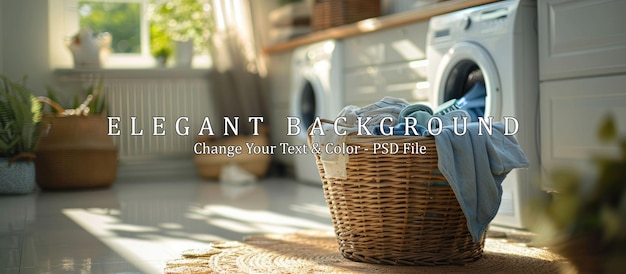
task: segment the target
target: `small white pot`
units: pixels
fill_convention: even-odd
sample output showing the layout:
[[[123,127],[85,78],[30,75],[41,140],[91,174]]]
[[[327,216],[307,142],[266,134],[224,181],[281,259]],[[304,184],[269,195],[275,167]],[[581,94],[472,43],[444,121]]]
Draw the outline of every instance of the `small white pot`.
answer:
[[[187,68],[191,67],[193,56],[193,43],[192,39],[187,41],[177,41],[176,44],[176,66],[179,67],[183,68]]]

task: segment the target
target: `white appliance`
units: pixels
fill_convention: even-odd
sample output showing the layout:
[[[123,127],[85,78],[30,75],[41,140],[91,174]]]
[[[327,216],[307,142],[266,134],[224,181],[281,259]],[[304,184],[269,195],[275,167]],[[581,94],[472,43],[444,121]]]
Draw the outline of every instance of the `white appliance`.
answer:
[[[342,42],[334,40],[328,40],[297,48],[292,55],[292,69],[290,111],[292,116],[300,119],[300,134],[289,144],[294,145],[307,143],[306,131],[316,117],[334,120],[344,105],[344,101],[342,77],[343,73],[342,64]],[[294,154],[294,172],[297,179],[302,182],[317,183],[322,184],[314,155],[307,149],[307,153]]]
[[[429,26],[427,42],[427,58],[429,62],[429,78],[433,93],[433,105],[438,105],[451,99],[459,98],[468,91],[468,83],[483,81],[486,88],[485,107],[484,117],[493,116],[494,121],[502,121],[505,116],[514,117],[519,123],[519,130],[515,136],[530,162],[529,169],[514,169],[503,182],[503,194],[499,211],[492,223],[517,228],[528,228],[532,223],[533,217],[529,207],[537,195],[544,195],[540,188],[540,172],[539,149],[537,143],[539,131],[538,110],[539,105],[538,98],[539,93],[536,15],[536,1],[517,0],[497,2],[431,18]]]

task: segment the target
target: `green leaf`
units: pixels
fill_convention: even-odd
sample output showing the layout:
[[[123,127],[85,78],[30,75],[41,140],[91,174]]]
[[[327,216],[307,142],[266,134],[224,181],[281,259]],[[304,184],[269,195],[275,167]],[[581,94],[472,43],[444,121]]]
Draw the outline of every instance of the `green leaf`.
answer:
[[[33,122],[36,123],[40,122],[42,117],[42,112],[43,104],[39,101],[33,96],[31,96],[31,112],[33,115]]]
[[[82,102],[80,100],[78,96],[79,95],[74,95],[73,100],[73,104],[72,108],[78,108]]]
[[[621,223],[621,219],[618,212],[614,209],[606,205],[601,208],[600,213],[601,223],[604,229],[603,234],[604,232],[604,240],[610,241],[616,238],[622,231],[623,224]]]
[[[25,78],[20,82],[13,82],[5,76],[0,76],[0,101],[0,157],[10,157],[23,152],[31,152],[34,148],[38,136],[37,123],[41,117],[41,105],[35,98],[31,91],[25,85]]]
[[[59,99],[57,96],[57,92],[50,86],[46,86],[47,94],[46,96],[52,101],[57,102],[55,103],[60,103]],[[56,108],[51,107],[51,112],[57,114],[59,113]]]
[[[614,120],[612,116],[607,116],[601,123],[598,132],[598,136],[599,140],[605,142],[609,142],[617,139],[617,131],[616,126]]]

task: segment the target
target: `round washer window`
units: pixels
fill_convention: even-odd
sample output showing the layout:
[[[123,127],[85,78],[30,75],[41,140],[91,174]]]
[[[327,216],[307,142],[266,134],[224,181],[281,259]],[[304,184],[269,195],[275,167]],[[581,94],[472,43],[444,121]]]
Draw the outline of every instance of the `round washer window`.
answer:
[[[303,87],[301,93],[300,97],[300,101],[298,102],[300,111],[299,115],[301,120],[300,127],[301,125],[302,132],[306,132],[308,128],[314,121],[317,115],[316,112],[316,96],[315,91],[311,83],[308,80]]]
[[[484,76],[482,71],[476,63],[470,60],[462,60],[453,67],[450,72],[448,78],[445,83],[444,94],[444,102],[453,99],[458,99],[465,95],[475,84],[480,83],[485,84]]]
[[[471,42],[459,42],[449,49],[445,55],[441,58],[435,78],[434,88],[438,104],[442,104],[453,99],[458,99],[463,98],[464,105],[464,109],[470,108],[476,110],[472,118],[488,115],[499,119],[501,114],[502,102],[502,98],[500,88],[500,81],[497,68],[491,57],[481,46]]]
[[[483,73],[479,66],[473,61],[466,59],[460,61],[452,67],[444,85],[444,102],[450,100],[463,98],[460,107],[468,112],[472,121],[478,121],[478,117],[482,117],[485,113],[487,91],[486,93],[485,81]]]

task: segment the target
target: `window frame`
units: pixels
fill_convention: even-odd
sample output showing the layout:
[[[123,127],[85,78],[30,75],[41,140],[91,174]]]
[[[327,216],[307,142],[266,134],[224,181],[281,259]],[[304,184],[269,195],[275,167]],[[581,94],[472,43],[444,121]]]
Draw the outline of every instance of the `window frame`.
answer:
[[[49,13],[49,63],[52,68],[74,68],[73,58],[67,46],[67,41],[80,30],[79,21],[80,21],[79,12],[79,0],[48,0]],[[157,64],[155,59],[150,52],[150,33],[149,31],[150,23],[147,17],[148,16],[150,0],[88,0],[86,1],[101,2],[141,3],[140,24],[140,40],[141,53],[112,53],[108,55],[101,65],[101,68],[155,68]],[[203,55],[199,56],[194,55],[192,65],[195,68],[211,68],[211,63],[210,56]],[[170,59],[176,58],[173,54]]]
[[[79,2],[84,1],[88,2],[111,3],[134,3],[139,4],[140,9],[139,16],[139,53],[114,53],[111,55],[143,55],[147,53],[150,55],[150,24],[147,20],[146,15],[148,11],[148,5],[150,2],[150,0],[76,0],[77,8],[78,13]],[[79,18],[80,21],[80,15]]]

